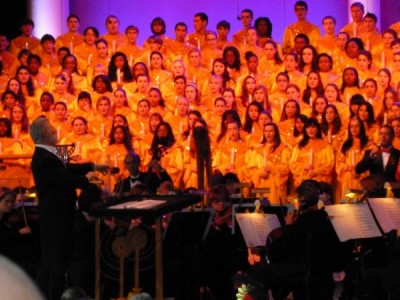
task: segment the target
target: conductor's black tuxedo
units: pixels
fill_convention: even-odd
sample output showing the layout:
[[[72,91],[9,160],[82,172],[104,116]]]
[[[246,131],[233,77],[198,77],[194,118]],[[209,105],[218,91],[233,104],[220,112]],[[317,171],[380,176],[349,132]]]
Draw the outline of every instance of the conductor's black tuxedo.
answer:
[[[73,240],[72,236],[73,228],[73,218],[77,196],[76,189],[88,187],[89,182],[85,174],[93,169],[91,164],[71,164],[67,166],[55,155],[46,149],[37,146],[33,154],[31,166],[39,201],[40,211],[40,233],[42,257],[43,265],[38,275],[38,282],[46,296],[47,299],[59,299],[64,288],[65,276],[65,270],[69,260],[73,245]]]
[[[386,182],[396,182],[396,171],[399,163],[400,155],[400,151],[391,146],[388,161],[385,167],[383,161],[383,156],[381,152],[374,156],[371,156],[371,150],[366,150],[362,159],[356,166],[355,170],[358,175],[366,171],[369,171],[370,175],[379,175],[383,177]],[[377,193],[375,192],[373,196],[385,197],[386,192],[383,190]],[[394,191],[396,195],[398,191]]]

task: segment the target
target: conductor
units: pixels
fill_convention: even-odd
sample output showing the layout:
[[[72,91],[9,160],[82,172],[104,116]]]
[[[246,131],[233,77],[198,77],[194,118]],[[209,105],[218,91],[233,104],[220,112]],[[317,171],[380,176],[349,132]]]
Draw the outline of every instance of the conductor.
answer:
[[[50,123],[46,117],[42,116],[34,120],[30,128],[30,134],[35,144],[35,150],[32,159],[32,171],[37,191],[40,208],[40,236],[42,260],[42,265],[38,272],[38,283],[47,299],[59,299],[66,285],[65,280],[65,275],[73,245],[73,216],[77,197],[76,188],[86,188],[91,180],[96,177],[96,171],[105,171],[108,167],[91,163],[81,164],[66,164],[56,155],[57,131]]]

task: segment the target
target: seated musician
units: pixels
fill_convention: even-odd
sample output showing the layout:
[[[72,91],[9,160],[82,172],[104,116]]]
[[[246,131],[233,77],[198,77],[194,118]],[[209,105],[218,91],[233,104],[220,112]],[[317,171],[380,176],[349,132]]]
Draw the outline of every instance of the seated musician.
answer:
[[[283,287],[283,291],[289,292],[292,291],[295,299],[303,299],[305,291],[303,282],[296,286],[295,279],[305,277],[311,270],[311,276],[309,279],[309,291],[311,294],[311,299],[332,299],[333,291],[333,286],[332,271],[340,269],[339,241],[336,235],[325,211],[317,208],[320,192],[319,183],[312,179],[303,181],[297,188],[296,193],[301,207],[297,217],[292,213],[288,213],[286,220],[286,224],[282,229],[282,235],[272,243],[267,242],[267,249],[269,264],[256,264],[249,273],[252,278],[261,282],[266,289],[271,289],[273,293],[276,293],[279,287]],[[311,241],[312,243],[311,248],[309,248]]]
[[[124,159],[124,163],[125,167],[129,172],[129,177],[119,180],[115,186],[114,191],[119,194],[125,193],[129,193],[134,187],[138,185],[145,184],[146,173],[140,172],[139,167],[140,169],[141,160],[138,154],[133,151],[129,151]]]

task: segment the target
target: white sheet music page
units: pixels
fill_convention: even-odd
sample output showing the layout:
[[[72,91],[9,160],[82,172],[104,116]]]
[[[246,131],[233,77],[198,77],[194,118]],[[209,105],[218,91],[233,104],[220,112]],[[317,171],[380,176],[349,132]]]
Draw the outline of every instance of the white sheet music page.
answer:
[[[236,217],[243,236],[245,240],[247,247],[265,246],[266,243],[266,239],[271,231],[276,228],[281,227],[279,220],[276,214],[249,213],[237,213]]]
[[[400,199],[386,198],[369,198],[368,200],[375,215],[383,231],[387,233],[393,230],[400,230]]]
[[[355,239],[378,237],[382,235],[374,219],[367,203],[361,203],[359,204],[347,204],[329,205],[325,207],[334,228],[340,241],[343,242],[348,240]]]
[[[137,201],[131,201],[108,207],[108,209],[150,209],[158,206],[166,202],[167,201],[162,200],[158,200],[148,199],[147,200]]]

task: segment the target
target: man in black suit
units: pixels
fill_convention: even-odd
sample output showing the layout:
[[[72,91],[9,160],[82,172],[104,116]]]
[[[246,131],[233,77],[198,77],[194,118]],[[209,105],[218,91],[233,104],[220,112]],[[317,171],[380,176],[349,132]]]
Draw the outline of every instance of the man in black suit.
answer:
[[[140,166],[141,160],[138,154],[133,151],[129,151],[124,159],[124,163],[125,167],[129,172],[129,177],[122,179],[115,185],[114,192],[118,194],[129,193],[135,186],[142,185],[146,185],[146,173],[140,172]]]
[[[76,188],[86,188],[91,180],[96,177],[95,171],[105,171],[107,167],[90,163],[82,164],[71,164],[65,165],[63,161],[56,155],[57,131],[50,123],[48,119],[42,116],[36,119],[31,125],[30,130],[30,134],[35,143],[35,150],[32,159],[32,171],[38,195],[40,210],[40,234],[42,257],[42,266],[38,272],[38,283],[47,299],[60,299],[62,292],[65,288],[65,272],[69,261],[73,246],[73,224],[75,207],[75,203],[77,198]]]
[[[396,182],[396,171],[399,163],[400,151],[394,148],[392,144],[394,137],[394,131],[392,127],[388,125],[383,125],[379,131],[379,137],[378,146],[374,147],[370,150],[367,150],[364,155],[362,160],[357,164],[355,170],[358,175],[366,171],[370,171],[370,175],[378,175],[383,177],[386,182]],[[369,196],[380,197],[386,197],[386,192],[383,188],[374,192]],[[393,192],[397,194],[398,190]]]

